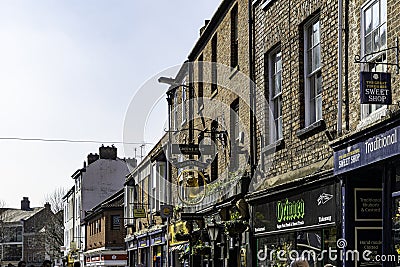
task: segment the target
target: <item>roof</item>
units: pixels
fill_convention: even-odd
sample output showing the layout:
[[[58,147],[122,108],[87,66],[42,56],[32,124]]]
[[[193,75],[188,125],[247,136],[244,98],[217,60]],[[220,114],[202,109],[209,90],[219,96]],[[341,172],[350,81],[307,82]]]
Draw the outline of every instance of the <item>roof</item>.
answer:
[[[4,208],[0,209],[0,219],[4,221],[5,222],[18,222],[22,220],[26,220],[30,218],[36,214],[46,208],[42,207],[36,207],[29,211],[17,209],[8,208]]]
[[[122,209],[124,205],[124,187],[117,192],[90,210],[89,210],[87,215],[86,215],[84,220],[88,221],[89,220],[94,216],[101,213],[103,210],[107,209],[120,208]]]

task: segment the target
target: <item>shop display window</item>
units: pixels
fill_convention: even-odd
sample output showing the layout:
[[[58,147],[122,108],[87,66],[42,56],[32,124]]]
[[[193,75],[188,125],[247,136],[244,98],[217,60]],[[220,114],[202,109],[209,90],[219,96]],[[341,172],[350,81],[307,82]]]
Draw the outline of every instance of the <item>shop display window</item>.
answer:
[[[336,228],[326,228],[324,229],[305,231],[298,231],[289,233],[262,237],[257,240],[257,266],[262,267],[284,267],[289,266],[292,260],[298,258],[304,258],[308,260],[310,267],[322,267],[328,264],[336,265],[335,259],[330,259],[325,251],[336,249]]]

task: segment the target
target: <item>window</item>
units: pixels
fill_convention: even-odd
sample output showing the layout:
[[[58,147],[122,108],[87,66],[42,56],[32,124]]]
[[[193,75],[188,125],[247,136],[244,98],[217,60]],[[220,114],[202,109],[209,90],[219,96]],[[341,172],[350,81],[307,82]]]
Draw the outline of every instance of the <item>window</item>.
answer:
[[[203,102],[203,89],[204,83],[203,85],[204,75],[203,56],[204,55],[200,55],[200,56],[198,59],[198,110],[200,111],[203,107],[204,103]]]
[[[211,88],[211,94],[213,94],[217,89],[217,34],[215,34],[211,42],[211,59],[212,63],[211,70],[211,83],[212,81]]]
[[[231,170],[237,170],[237,169],[239,165],[239,155],[238,151],[239,141],[239,133],[240,129],[239,124],[239,101],[237,98],[231,105],[230,109],[231,133],[231,166],[230,164]]]
[[[111,215],[111,230],[119,230],[120,228],[120,215]]]
[[[211,181],[213,181],[217,179],[218,177],[218,151],[217,153],[216,151],[215,156],[211,164]],[[211,126],[211,140],[215,145],[216,143],[217,138],[218,122],[216,121],[212,121]]]
[[[268,63],[265,65],[268,66],[267,75],[268,84],[269,92],[269,106],[271,111],[269,115],[269,132],[269,140],[270,144],[283,138],[282,121],[282,56],[280,46],[269,53],[267,57]]]
[[[364,56],[368,63],[362,66],[364,71],[379,72],[383,72],[387,71],[386,65],[382,64],[387,61],[386,56],[387,58],[386,52],[378,53],[387,47],[387,27],[386,23],[387,19],[387,9],[386,0],[375,0],[370,2],[369,2],[362,8],[361,25],[361,55]],[[361,110],[361,115],[362,119],[369,117],[369,115],[378,110],[383,110],[384,106],[380,104],[363,104]]]
[[[233,68],[237,66],[238,64],[238,6],[236,5],[232,8],[231,13],[231,67]]]
[[[182,94],[181,93],[182,99],[182,104],[181,102],[182,110],[182,123],[183,125],[186,121],[186,102],[187,98],[186,91],[186,80],[184,80],[183,82],[182,80],[182,85],[184,85],[185,86],[181,86],[181,90]]]
[[[305,125],[306,127],[317,121],[322,119],[322,86],[321,69],[320,36],[320,23],[318,15],[304,25],[304,45],[305,51],[304,55],[305,91]]]
[[[174,104],[173,111],[173,130],[176,131],[178,130],[178,99],[177,92],[175,89],[174,95],[173,106]]]

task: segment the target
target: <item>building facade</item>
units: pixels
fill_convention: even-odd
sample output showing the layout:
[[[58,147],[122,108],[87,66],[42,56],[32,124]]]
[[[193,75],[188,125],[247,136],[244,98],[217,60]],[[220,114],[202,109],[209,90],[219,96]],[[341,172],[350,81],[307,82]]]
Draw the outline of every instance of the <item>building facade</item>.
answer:
[[[161,210],[164,204],[171,203],[171,190],[169,176],[169,165],[166,160],[165,152],[166,140],[165,135],[144,158],[136,168],[126,177],[125,188],[125,199],[124,224],[126,228],[126,235],[125,240],[128,253],[128,266],[145,266],[158,267],[167,266],[168,256],[168,246],[166,242],[167,224],[165,219],[161,218]]]
[[[61,255],[59,255],[60,245],[56,240],[62,236],[63,232],[57,216],[51,210],[50,204],[46,203],[44,207],[39,207],[31,208],[29,199],[25,196],[21,202],[21,209],[16,209],[4,208],[0,209],[1,226],[0,224],[1,238],[0,246],[1,250],[1,266],[7,266],[11,264],[16,266],[20,260],[25,260],[29,265],[40,266],[44,260],[49,260],[56,264],[60,264]]]
[[[85,257],[85,266],[119,266],[123,267],[127,265],[127,252],[126,252],[124,239],[125,235],[125,230],[122,223],[124,206],[124,189],[122,188],[121,190],[90,210],[86,212],[85,223],[86,235],[87,239],[86,244],[86,249],[84,253]]]
[[[77,170],[72,176],[74,180],[74,185],[68,193],[63,198],[65,210],[64,211],[64,231],[66,235],[65,242],[70,242],[64,244],[66,249],[64,253],[69,264],[73,264],[73,262],[79,261],[83,267],[85,262],[83,253],[86,249],[86,229],[84,224],[85,212],[90,210],[109,197],[123,188],[125,177],[129,172],[129,168],[136,165],[136,159],[121,159],[117,157],[117,148],[113,146],[100,146],[98,154],[89,154],[83,168]]]

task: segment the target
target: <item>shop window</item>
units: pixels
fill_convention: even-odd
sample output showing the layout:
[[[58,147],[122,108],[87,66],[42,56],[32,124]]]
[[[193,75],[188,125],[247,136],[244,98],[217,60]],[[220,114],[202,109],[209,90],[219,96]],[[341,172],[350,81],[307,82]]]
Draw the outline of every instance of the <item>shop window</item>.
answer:
[[[257,241],[257,262],[256,266],[289,266],[291,262],[291,258],[305,258],[311,267],[321,267],[330,264],[337,266],[336,260],[333,256],[331,259],[327,252],[328,251],[337,249],[336,244],[336,228],[325,228],[325,229],[305,231],[298,231],[285,234],[275,235],[259,238]]]
[[[272,144],[279,140],[283,139],[282,114],[282,55],[280,47],[277,47],[270,52],[266,56],[266,77],[268,89],[266,90],[269,95],[269,105],[270,109],[269,116],[269,130],[267,131],[269,134],[269,143]]]
[[[387,68],[385,64],[381,64],[387,62],[387,56],[386,51],[379,53],[379,52],[387,47],[387,9],[386,0],[373,0],[364,5],[361,12],[361,54],[368,63],[362,65],[362,71],[381,72],[386,72]],[[371,117],[372,120],[378,119],[383,116],[386,109],[386,105],[376,104],[361,104],[361,118],[364,119]]]
[[[304,82],[305,80],[304,89],[305,87],[304,95],[305,101],[304,105],[305,111],[305,128],[322,119],[322,86],[321,63],[320,30],[320,25],[319,16],[315,16],[305,24],[304,29]]]

